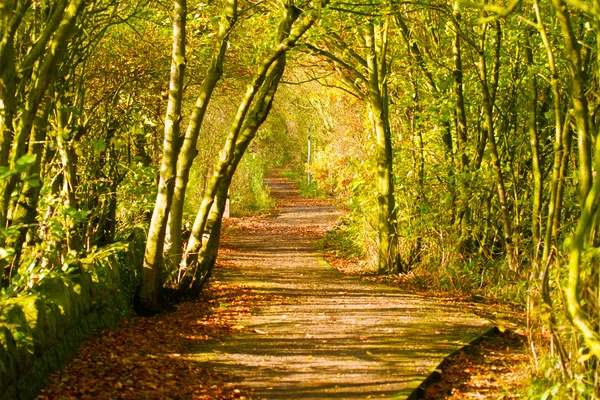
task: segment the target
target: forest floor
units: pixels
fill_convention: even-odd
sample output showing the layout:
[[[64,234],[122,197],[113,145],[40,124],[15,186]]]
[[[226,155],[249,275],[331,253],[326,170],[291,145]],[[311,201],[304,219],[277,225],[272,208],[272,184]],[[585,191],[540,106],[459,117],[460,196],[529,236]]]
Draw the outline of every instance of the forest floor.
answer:
[[[40,394],[39,399],[71,398],[96,399],[175,399],[292,398],[315,399],[338,398],[405,398],[447,356],[491,326],[485,318],[495,318],[501,309],[495,306],[445,299],[443,294],[416,293],[375,282],[369,282],[341,274],[323,262],[315,243],[337,220],[339,212],[326,201],[302,198],[284,178],[272,178],[269,183],[278,202],[276,214],[268,217],[232,219],[228,221],[218,266],[201,300],[177,305],[177,311],[149,318],[129,318],[116,330],[102,332],[85,342],[63,371],[52,373],[49,384]],[[428,388],[426,395],[429,399],[508,398],[527,381],[527,355],[518,326],[518,314],[505,309],[502,326],[511,329],[460,351],[444,364],[443,381]]]

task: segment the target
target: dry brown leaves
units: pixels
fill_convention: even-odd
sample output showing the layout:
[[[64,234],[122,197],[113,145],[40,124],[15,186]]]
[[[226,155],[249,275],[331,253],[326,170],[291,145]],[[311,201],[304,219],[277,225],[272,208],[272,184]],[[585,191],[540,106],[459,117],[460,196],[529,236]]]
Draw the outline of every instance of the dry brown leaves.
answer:
[[[148,318],[137,317],[125,320],[119,329],[100,331],[98,336],[85,341],[78,352],[68,363],[64,370],[53,373],[50,377],[50,384],[40,392],[38,399],[224,399],[248,398],[251,393],[230,383],[232,379],[214,370],[203,368],[196,363],[189,352],[191,348],[207,340],[221,336],[237,330],[236,321],[258,302],[270,300],[250,293],[244,287],[215,283],[210,286],[201,300],[179,304],[176,311]]]
[[[528,370],[529,360],[525,350],[525,338],[517,333],[508,331],[485,339],[478,344],[467,348],[459,352],[449,359],[443,369],[442,380],[427,389],[425,399],[433,400],[442,399],[519,399],[518,390],[526,386],[530,377]]]
[[[334,251],[330,251],[326,250],[323,252],[323,256],[328,263],[334,268],[344,274],[349,275],[360,276],[364,276],[366,268],[366,262],[363,258],[357,257],[351,257],[347,258],[338,256],[338,254]],[[369,278],[365,277],[366,280],[372,280]]]
[[[327,231],[334,228],[335,223],[325,224],[303,225],[298,226],[294,225],[284,225],[277,223],[273,220],[269,219],[270,215],[262,216],[235,218],[228,219],[228,228],[224,234],[225,238],[237,233],[264,233],[276,235],[284,235],[309,237],[314,239],[318,239],[323,237]]]

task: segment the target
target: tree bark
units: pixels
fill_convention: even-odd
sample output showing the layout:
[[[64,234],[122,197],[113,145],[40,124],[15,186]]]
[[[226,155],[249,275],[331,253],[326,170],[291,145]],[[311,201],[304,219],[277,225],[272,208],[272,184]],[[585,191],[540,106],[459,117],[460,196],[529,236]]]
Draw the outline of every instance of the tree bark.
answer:
[[[482,37],[478,68],[483,96],[483,104],[485,116],[487,134],[492,160],[492,164],[495,175],[496,186],[500,208],[503,230],[503,237],[509,268],[513,271],[518,271],[518,259],[513,241],[513,236],[511,219],[508,208],[508,203],[503,174],[496,142],[493,110],[495,99],[496,88],[498,83],[497,74],[491,83],[488,78],[485,51],[485,34],[487,30],[487,25],[486,23]],[[496,23],[497,37],[496,35],[495,67],[494,72],[497,73],[499,62],[499,49],[501,44],[499,32],[499,23]]]
[[[145,315],[150,315],[162,311],[163,307],[161,303],[161,270],[163,258],[163,250],[168,218],[171,205],[175,181],[181,116],[181,108],[183,93],[183,81],[186,62],[185,56],[186,38],[186,25],[187,7],[186,0],[174,0],[173,30],[173,40],[169,97],[165,122],[162,160],[159,180],[157,197],[150,225],[144,257],[142,276],[140,287],[136,296],[136,312]]]
[[[532,183],[533,189],[531,226],[532,234],[532,276],[539,274],[540,264],[540,258],[542,243],[541,239],[543,188],[543,180],[542,161],[540,153],[539,136],[537,120],[538,118],[538,90],[536,74],[533,70],[534,66],[533,61],[533,53],[531,45],[531,32],[528,30],[527,35],[528,41],[525,48],[530,86],[528,121],[528,127],[530,143],[530,147],[532,155]]]
[[[243,125],[240,129],[240,133],[231,152],[231,161],[226,165],[222,165],[222,174],[219,180],[211,180],[208,185],[218,185],[214,188],[208,187],[205,193],[214,193],[210,210],[206,218],[206,224],[201,239],[191,239],[182,262],[178,278],[180,291],[189,292],[193,296],[197,295],[210,272],[216,259],[220,234],[220,229],[215,229],[220,223],[230,183],[237,167],[250,143],[254,138],[259,128],[266,118],[271,108],[273,100],[286,65],[286,54],[281,54],[266,76],[253,104],[244,119]],[[223,204],[214,204],[218,200]]]
[[[249,114],[241,133],[234,152],[234,158],[215,196],[215,201],[208,218],[205,234],[197,263],[198,267],[192,287],[192,292],[194,296],[198,295],[202,285],[210,275],[216,261],[220,239],[220,228],[230,183],[237,168],[250,143],[255,137],[258,130],[269,114],[279,82],[285,69],[285,56],[282,56],[278,61],[267,78],[266,83],[258,97],[256,102]]]
[[[570,86],[570,92],[573,109],[573,115],[577,129],[579,178],[579,190],[580,200],[582,204],[586,198],[587,194],[591,187],[593,178],[591,165],[592,163],[592,139],[595,135],[592,130],[589,120],[587,100],[585,96],[586,89],[580,47],[579,43],[573,31],[569,14],[563,1],[561,0],[552,0],[552,4],[554,8],[560,24],[562,35],[565,41],[565,49],[571,77]]]
[[[397,245],[397,222],[394,193],[392,148],[391,139],[391,130],[389,124],[387,84],[387,34],[388,22],[387,17],[384,24],[376,27],[372,24],[367,24],[364,28],[363,34],[367,51],[367,100],[371,122],[376,140],[376,160],[377,168],[376,181],[378,208],[378,236],[379,240],[377,265],[380,273],[398,272],[401,267],[398,256]]]
[[[177,171],[172,205],[169,216],[168,237],[170,242],[167,250],[170,265],[178,265],[181,261],[183,245],[181,233],[183,220],[183,210],[185,195],[189,178],[190,169],[197,152],[198,137],[210,99],[217,83],[220,79],[223,71],[223,64],[230,34],[237,20],[237,0],[228,0],[221,19],[217,41],[217,50],[212,59],[208,70],[201,86],[199,95],[191,115],[177,163]]]
[[[318,10],[312,10],[304,12],[304,16],[296,25],[295,22],[303,12],[289,2],[284,8],[284,15],[279,29],[277,45],[273,52],[264,59],[252,84],[248,89],[240,105],[233,121],[219,160],[209,181],[193,226],[189,242],[183,256],[181,266],[183,273],[188,270],[198,257],[198,253],[201,248],[209,213],[215,198],[216,193],[222,180],[226,178],[226,172],[233,160],[237,140],[253,101],[256,95],[262,88],[271,66],[291,49],[300,38],[314,23],[318,15]]]
[[[452,46],[454,70],[454,86],[456,127],[458,147],[458,156],[460,161],[459,190],[459,208],[457,212],[457,217],[455,222],[460,224],[461,234],[461,238],[459,244],[460,249],[464,250],[469,248],[470,239],[468,210],[469,206],[469,191],[468,178],[469,158],[467,153],[468,129],[463,88],[463,72],[462,53],[460,25],[461,17],[458,2],[455,2],[453,11],[454,19],[454,33]]]

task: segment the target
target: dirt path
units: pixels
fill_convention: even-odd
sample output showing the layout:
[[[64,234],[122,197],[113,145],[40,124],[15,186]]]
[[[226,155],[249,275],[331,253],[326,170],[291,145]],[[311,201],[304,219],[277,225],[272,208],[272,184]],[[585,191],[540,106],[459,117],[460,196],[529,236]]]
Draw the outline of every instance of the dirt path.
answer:
[[[257,228],[239,230],[229,235],[224,243],[225,255],[221,257],[216,279],[231,284],[243,285],[253,293],[266,296],[269,300],[243,318],[237,328],[239,333],[204,343],[193,351],[193,359],[203,366],[240,377],[241,385],[254,388],[257,398],[282,399],[322,399],[407,398],[446,356],[489,329],[488,322],[455,307],[406,293],[387,286],[363,282],[355,278],[342,275],[327,265],[319,255],[312,232],[321,230],[340,216],[334,208],[316,200],[301,199],[285,178],[270,178],[267,182],[279,203],[278,214]]]

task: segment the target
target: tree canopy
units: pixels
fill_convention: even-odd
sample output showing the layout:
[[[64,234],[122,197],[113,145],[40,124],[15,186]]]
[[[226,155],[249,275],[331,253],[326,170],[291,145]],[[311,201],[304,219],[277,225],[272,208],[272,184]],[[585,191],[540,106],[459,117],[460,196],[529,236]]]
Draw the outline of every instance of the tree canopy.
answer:
[[[0,278],[3,299],[32,292],[43,279],[78,274],[83,258],[117,254],[139,232],[147,239],[142,269],[127,272],[137,311],[145,315],[163,311],[173,299],[197,297],[215,265],[224,210],[229,198],[234,215],[266,211],[271,204],[261,179],[268,167],[292,163],[300,175],[309,171],[313,181],[304,190],[334,197],[349,210],[342,232],[345,239],[365,261],[365,271],[412,276],[433,287],[479,293],[527,309],[533,359],[556,396],[600,396],[598,378],[600,299],[598,260],[600,209],[600,143],[597,139],[600,5],[588,0],[440,1],[231,0],[203,2],[191,0],[124,2],[112,0],[4,1],[0,4]],[[306,164],[308,134],[312,140],[311,165]]]

